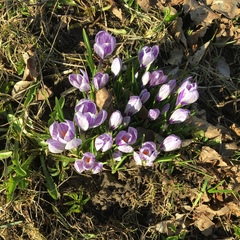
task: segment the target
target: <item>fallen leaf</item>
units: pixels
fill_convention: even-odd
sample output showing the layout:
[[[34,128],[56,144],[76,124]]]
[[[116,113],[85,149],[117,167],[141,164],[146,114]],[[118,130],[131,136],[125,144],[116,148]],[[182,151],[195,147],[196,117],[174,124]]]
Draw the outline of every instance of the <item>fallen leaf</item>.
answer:
[[[240,127],[238,126],[234,123],[230,126],[231,131],[232,129],[236,135],[240,137]]]
[[[22,96],[24,95],[24,93],[32,83],[31,81],[21,81],[17,82],[14,86],[12,90],[12,96],[16,99],[17,99]]]
[[[26,65],[25,68],[23,76],[22,81],[36,81],[37,75],[36,68],[35,57],[35,53],[30,50],[28,51],[23,53],[23,58]]]
[[[170,54],[170,58],[167,62],[172,65],[180,65],[182,62],[183,55],[183,51],[182,49],[178,47],[177,49],[177,47],[175,48],[172,50],[171,50]]]
[[[217,60],[216,68],[218,71],[224,78],[229,79],[230,79],[230,68],[226,61],[227,60],[223,57],[222,57],[220,58],[219,58],[218,62]]]
[[[233,0],[227,0],[229,1],[223,0],[213,0],[211,4],[211,9],[218,12],[222,14],[228,18],[232,19],[236,17],[236,16],[240,14],[240,9],[238,7],[239,1]]]
[[[52,91],[45,85],[40,89],[38,89],[36,95],[35,100],[40,101],[48,99],[52,94]]]
[[[112,95],[105,87],[97,91],[96,96],[96,104],[99,109],[104,109],[108,112],[108,116],[110,116],[110,114],[114,111],[113,106],[112,99]]]
[[[220,154],[219,154],[213,149],[208,146],[203,146],[201,150],[201,152],[199,156],[199,160],[202,162],[206,163],[210,163],[214,166],[227,166],[227,165],[223,160],[223,159]]]
[[[182,18],[179,17],[173,24],[171,28],[171,32],[173,35],[175,39],[178,43],[182,43],[186,49],[187,47],[187,42],[183,29],[183,22]]]
[[[148,0],[137,0],[137,4],[141,7],[142,11],[143,9],[146,13],[149,9],[150,7],[150,1]]]
[[[194,55],[189,57],[189,63],[193,66],[198,65],[199,63],[202,59],[204,55],[210,44],[210,41],[207,42],[203,45],[202,45],[200,49],[194,53]]]

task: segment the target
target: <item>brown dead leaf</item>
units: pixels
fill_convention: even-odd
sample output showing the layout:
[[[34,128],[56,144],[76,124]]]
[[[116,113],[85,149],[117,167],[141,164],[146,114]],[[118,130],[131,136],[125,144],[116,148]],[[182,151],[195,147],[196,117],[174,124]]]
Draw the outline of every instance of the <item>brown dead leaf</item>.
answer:
[[[32,83],[33,82],[27,81],[20,81],[18,82],[14,85],[14,86],[12,90],[12,96],[16,99],[17,99],[22,96],[24,95],[24,93]]]
[[[235,123],[231,125],[230,127],[231,131],[232,129],[236,135],[240,137],[240,129],[239,125],[238,127]]]
[[[145,11],[146,13],[149,9],[150,7],[150,0],[137,0],[138,5],[142,8],[141,9]]]
[[[179,17],[173,24],[171,29],[171,33],[172,33],[175,39],[178,43],[182,43],[186,49],[187,47],[187,42],[182,26],[183,28],[183,22],[182,18]]]
[[[112,95],[105,87],[103,88],[98,91],[97,90],[96,97],[96,104],[99,109],[104,109],[108,112],[108,116],[110,116],[110,114],[114,111],[112,99]]]
[[[40,89],[38,89],[36,95],[35,100],[40,101],[48,99],[52,94],[52,91],[45,85]]]
[[[205,163],[210,163],[214,166],[226,166],[228,165],[224,162],[222,157],[213,149],[208,146],[203,146],[201,150],[200,157],[199,155],[199,160]]]
[[[211,4],[211,9],[218,12],[222,14],[228,18],[232,19],[236,17],[236,16],[240,14],[240,9],[238,7],[239,1],[233,0],[227,0],[229,1],[223,0],[213,0]]]
[[[187,123],[191,126],[195,127],[204,131],[204,136],[209,139],[214,139],[220,142],[221,142],[222,138],[221,130],[213,125],[209,123],[205,120],[199,118],[195,116],[191,116],[187,121]]]
[[[200,49],[194,53],[194,55],[189,57],[189,63],[193,66],[195,66],[199,64],[199,63],[202,59],[205,54],[205,53],[208,48],[210,44],[210,41],[206,42],[206,43],[202,45]]]
[[[37,76],[36,67],[35,57],[35,53],[30,50],[27,50],[29,51],[23,53],[23,58],[26,65],[23,76],[22,81],[36,81]]]
[[[181,48],[177,47],[175,48],[172,50],[171,50],[170,54],[170,58],[167,62],[172,65],[176,65],[179,66],[182,62],[183,54],[183,50]]]
[[[217,60],[216,68],[218,71],[224,78],[229,79],[230,79],[230,68],[224,57],[220,57],[222,58],[219,58],[218,62]]]

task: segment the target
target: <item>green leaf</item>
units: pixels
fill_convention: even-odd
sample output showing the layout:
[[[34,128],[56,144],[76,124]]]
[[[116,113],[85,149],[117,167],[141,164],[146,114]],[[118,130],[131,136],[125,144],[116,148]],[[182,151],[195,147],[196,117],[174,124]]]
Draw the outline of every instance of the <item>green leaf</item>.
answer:
[[[87,52],[86,59],[89,67],[93,77],[95,74],[96,69],[95,69],[94,65],[92,50],[89,39],[88,38],[87,34],[84,28],[83,29],[83,38]]]
[[[0,151],[0,160],[5,159],[11,156],[12,155],[12,151],[7,151],[4,150]]]
[[[40,159],[42,167],[43,173],[46,179],[46,183],[45,184],[47,188],[47,190],[50,196],[55,200],[57,200],[59,197],[59,193],[57,189],[56,185],[53,179],[49,173],[46,166],[45,162],[44,155],[40,155]]]
[[[38,84],[33,84],[35,85],[31,85],[29,90],[27,94],[27,96],[24,102],[24,106],[25,108],[29,107],[29,106],[34,99],[35,99],[36,91]]]

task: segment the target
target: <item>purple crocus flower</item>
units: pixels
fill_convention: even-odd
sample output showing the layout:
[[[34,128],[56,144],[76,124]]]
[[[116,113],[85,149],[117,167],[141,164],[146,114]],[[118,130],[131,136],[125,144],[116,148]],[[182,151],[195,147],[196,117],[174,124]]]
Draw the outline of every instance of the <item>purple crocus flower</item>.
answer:
[[[148,118],[153,121],[157,119],[158,118],[160,114],[160,110],[157,108],[153,108],[155,109],[149,109],[148,114]]]
[[[122,156],[122,152],[118,150],[116,150],[113,154],[112,156],[115,161],[121,161]]]
[[[143,89],[140,93],[140,95],[139,96],[142,103],[143,104],[148,100],[150,96],[150,91],[149,93],[147,89]]]
[[[160,115],[163,115],[168,112],[170,108],[170,104],[168,103],[165,105],[164,105],[160,112]]]
[[[121,112],[119,110],[115,110],[117,111],[114,111],[111,115],[109,119],[109,126],[110,130],[114,130],[120,126],[123,120],[123,118]]]
[[[152,87],[165,83],[167,79],[167,78],[166,74],[165,76],[162,70],[156,70],[152,72],[149,83],[149,86]]]
[[[94,102],[88,99],[81,99],[76,106],[75,109],[76,112],[74,116],[74,119],[76,123],[81,130],[86,131],[90,128],[94,128],[99,126],[105,121],[107,117],[107,113],[106,110],[102,109],[97,114],[97,110],[96,106]]]
[[[122,151],[120,152],[129,153],[133,151],[133,150],[132,146],[129,146],[135,143],[137,139],[137,130],[134,128],[129,126],[128,131],[121,131],[117,134],[116,139],[116,143],[118,150]]]
[[[115,78],[120,72],[122,68],[122,60],[119,58],[115,58],[112,63],[111,66],[111,71],[113,74]]]
[[[199,94],[197,89],[198,87],[196,82],[192,83],[188,80],[192,78],[190,77],[183,82],[178,91],[178,94],[176,102],[176,106],[184,106],[195,102],[199,98]]]
[[[126,127],[128,126],[131,120],[131,117],[130,116],[127,116],[123,117],[123,126]]]
[[[147,85],[150,80],[151,76],[151,73],[148,71],[144,73],[141,80],[142,80],[142,85],[143,87]]]
[[[172,151],[180,148],[181,146],[182,141],[181,140],[179,137],[173,134],[170,135],[164,139],[162,143],[161,150],[165,151],[166,152]]]
[[[100,162],[96,162],[95,159],[95,155],[89,152],[85,152],[83,155],[82,159],[77,159],[74,164],[74,167],[78,173],[81,173],[86,170],[93,170],[91,171],[95,174],[101,171],[102,171],[103,164]]]
[[[158,155],[158,151],[156,149],[156,144],[153,142],[149,141],[142,144],[141,148],[139,149],[139,153],[135,152],[133,154],[134,160],[136,161],[137,165],[141,165],[152,166],[154,161],[157,157]]]
[[[65,122],[57,123],[59,122],[54,122],[49,128],[50,133],[51,137],[46,141],[48,145],[49,151],[53,153],[60,153],[64,151],[65,150],[69,150],[75,148],[77,148],[82,142],[82,140],[80,139],[75,138],[75,127],[73,122],[68,120],[65,120]]]
[[[116,38],[112,36],[112,35],[105,31],[99,31],[95,37],[95,39],[94,50],[101,59],[103,59],[107,56],[111,54],[114,50],[116,46]]]
[[[156,45],[152,47],[145,46],[141,49],[138,55],[138,59],[141,67],[145,67],[151,64],[157,57],[159,53],[159,47]]]
[[[106,73],[98,72],[93,78],[93,83],[94,87],[96,90],[100,90],[102,88],[108,83],[109,79],[109,75]]]
[[[111,148],[113,144],[113,140],[111,135],[107,133],[103,133],[105,134],[102,134],[95,139],[95,147],[97,151],[102,150],[100,151],[105,152]]]
[[[166,99],[170,94],[172,92],[176,85],[176,80],[170,80],[168,83],[164,84],[161,86],[157,95],[157,101],[161,101]]]
[[[171,115],[169,119],[169,123],[172,124],[181,123],[185,121],[189,116],[190,115],[190,111],[188,109],[184,109],[180,108],[176,110],[171,114]]]
[[[126,106],[125,111],[124,111],[127,116],[131,116],[138,112],[142,108],[142,104],[141,100],[139,96],[131,96]]]
[[[90,91],[91,88],[89,83],[89,79],[87,73],[83,70],[80,69],[80,70],[82,74],[70,74],[69,77],[69,81],[73,86],[77,88],[82,92],[86,92]]]

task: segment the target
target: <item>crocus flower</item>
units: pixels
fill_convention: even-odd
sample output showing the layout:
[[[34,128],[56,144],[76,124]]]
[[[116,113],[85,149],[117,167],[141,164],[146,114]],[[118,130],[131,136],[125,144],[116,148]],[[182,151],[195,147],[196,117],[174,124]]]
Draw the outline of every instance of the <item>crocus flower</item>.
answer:
[[[148,100],[150,96],[150,91],[149,93],[147,89],[143,89],[140,93],[139,98],[140,96],[140,99],[143,104]]]
[[[165,76],[162,70],[156,70],[152,72],[149,83],[149,86],[152,87],[165,83],[167,79],[167,78],[166,74]]]
[[[95,89],[98,90],[102,88],[108,83],[109,79],[109,75],[106,73],[98,72],[93,78],[93,84]]]
[[[160,110],[157,108],[153,108],[155,109],[149,109],[148,114],[148,118],[153,121],[157,119],[158,118],[160,114]]]
[[[73,86],[77,88],[82,92],[88,92],[91,88],[89,83],[89,79],[87,73],[83,70],[80,69],[80,70],[82,74],[70,74],[69,77],[69,81]]]
[[[73,122],[68,120],[65,120],[65,122],[57,123],[59,122],[54,122],[49,128],[51,138],[46,141],[48,145],[49,151],[53,153],[60,153],[64,151],[65,150],[69,150],[75,148],[77,148],[82,142],[82,140],[80,139],[75,138],[75,127]]]
[[[127,116],[123,117],[123,126],[126,127],[128,126],[131,120],[131,117],[130,116]]]
[[[134,160],[136,161],[137,165],[141,165],[152,166],[154,161],[157,157],[158,155],[158,151],[156,149],[156,144],[153,142],[149,141],[142,144],[141,148],[139,149],[139,153],[135,152],[133,154]]]
[[[112,63],[111,66],[111,71],[113,74],[115,78],[120,72],[122,68],[122,60],[119,58],[115,58]]]
[[[123,120],[123,118],[121,112],[119,110],[115,110],[117,111],[114,111],[111,115],[109,119],[109,126],[110,130],[114,130],[120,126]]]
[[[127,116],[129,116],[133,115],[139,111],[140,111],[141,107],[142,109],[142,104],[141,100],[139,96],[131,96],[126,106],[125,111],[124,111]]]
[[[180,148],[181,146],[182,141],[181,140],[179,137],[173,134],[170,135],[164,139],[162,144],[161,149],[162,150],[166,152],[172,151]]]
[[[143,87],[147,85],[150,80],[151,76],[151,73],[148,71],[144,73],[141,80],[142,80],[142,85]]]
[[[169,119],[169,123],[171,124],[180,123],[184,122],[189,116],[190,115],[190,111],[188,109],[184,109],[180,108],[176,110],[175,110],[171,115]]]
[[[157,57],[159,53],[159,47],[156,45],[152,47],[145,46],[141,49],[138,55],[138,59],[141,67],[145,67],[151,64]]]
[[[105,121],[107,117],[107,113],[106,110],[102,109],[97,113],[97,109],[95,103],[92,101],[88,99],[81,99],[76,106],[75,109],[76,112],[74,116],[74,119],[76,123],[81,130],[86,131],[90,128],[94,128],[99,126]]]
[[[169,111],[170,107],[170,104],[168,103],[165,105],[164,105],[160,112],[160,115],[164,115],[165,113]]]
[[[167,83],[162,85],[159,90],[157,96],[157,101],[161,101],[166,99],[170,94],[172,92],[176,85],[176,80],[171,80]]]
[[[95,139],[95,147],[97,151],[102,150],[100,151],[105,152],[111,148],[113,144],[113,140],[111,135],[107,133],[103,133],[105,134],[102,134]]]
[[[135,143],[137,139],[137,130],[134,128],[129,126],[128,131],[121,131],[117,134],[116,139],[116,143],[118,150],[125,153],[129,153],[133,151],[133,149],[131,145]]]
[[[89,152],[85,152],[83,155],[82,159],[77,159],[74,164],[74,167],[78,173],[82,173],[85,170],[93,170],[91,171],[95,174],[101,171],[102,171],[103,164],[101,162],[97,162],[96,163],[94,154],[93,154]]]
[[[192,78],[190,76],[188,79],[183,82],[178,91],[178,94],[176,102],[176,106],[184,106],[195,102],[199,98],[199,94],[197,89],[198,87],[196,82],[192,83],[188,80]]]
[[[121,161],[122,156],[122,152],[118,150],[116,150],[113,154],[112,156],[115,161]]]
[[[99,31],[95,37],[95,39],[94,50],[101,59],[103,59],[107,56],[111,54],[114,50],[116,46],[116,38],[112,36],[112,35],[105,31]]]

